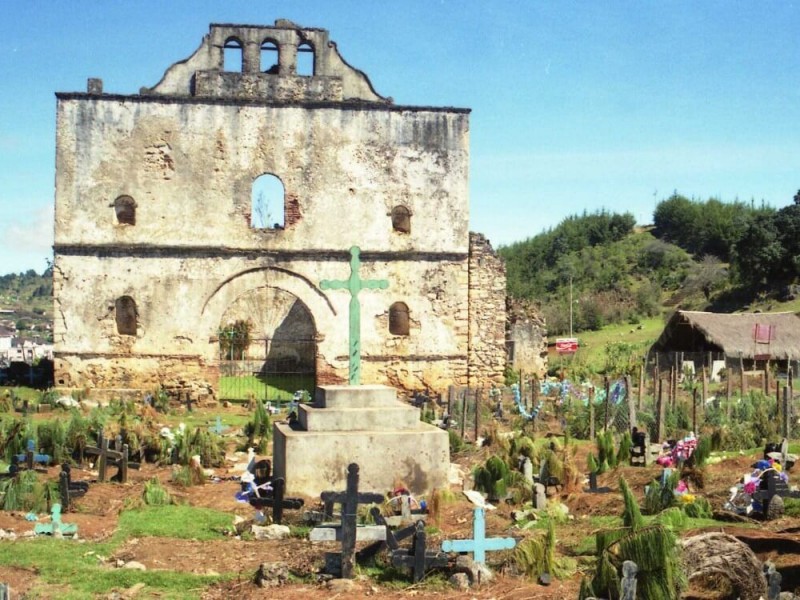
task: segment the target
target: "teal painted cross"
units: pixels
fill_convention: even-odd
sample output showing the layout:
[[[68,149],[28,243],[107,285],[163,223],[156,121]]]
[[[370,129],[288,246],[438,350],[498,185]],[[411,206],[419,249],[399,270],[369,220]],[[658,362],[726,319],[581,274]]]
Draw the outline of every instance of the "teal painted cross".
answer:
[[[485,538],[485,509],[481,508],[475,508],[473,520],[473,539],[469,540],[450,540],[442,542],[442,552],[472,552],[474,555],[474,562],[478,563],[485,564],[486,555],[486,551],[492,551],[515,548],[516,540],[513,538]]]
[[[56,536],[60,534],[63,535],[74,535],[77,531],[77,524],[66,524],[61,521],[61,505],[57,503],[53,503],[51,510],[51,524],[37,524],[34,528],[34,533],[38,535],[43,534],[47,534]]]
[[[385,280],[362,280],[359,275],[360,263],[360,249],[354,245],[350,250],[351,257],[350,262],[351,274],[347,280],[321,280],[320,285],[321,290],[334,289],[344,289],[349,290],[351,297],[349,307],[349,385],[360,385],[360,346],[361,342],[360,319],[360,303],[357,294],[364,289],[387,289],[390,283]]]

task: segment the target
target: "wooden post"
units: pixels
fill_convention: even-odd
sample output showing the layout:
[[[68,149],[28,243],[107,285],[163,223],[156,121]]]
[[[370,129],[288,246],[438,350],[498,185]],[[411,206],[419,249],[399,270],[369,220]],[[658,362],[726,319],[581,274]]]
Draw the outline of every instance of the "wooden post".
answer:
[[[605,401],[604,402],[604,413],[603,432],[607,431],[608,421],[608,417],[610,398],[610,385],[608,376],[604,376]]]
[[[447,410],[448,416],[452,418],[452,407],[456,392],[454,384],[448,387]]]
[[[637,421],[637,411],[635,403],[634,403],[631,385],[631,379],[630,375],[625,375],[626,399],[628,403],[629,415],[629,421],[628,428],[629,430],[636,425]]]
[[[790,423],[792,411],[790,401],[790,389],[788,386],[784,388],[783,405],[782,436],[788,439],[791,431]]]
[[[733,385],[732,378],[733,373],[731,368],[726,366],[726,383],[727,381],[726,390],[726,416],[729,420],[730,416],[730,408],[732,392]]]
[[[595,409],[594,398],[595,392],[594,387],[591,387],[589,391],[589,408],[590,418],[589,416],[590,424],[590,440],[594,440],[596,432],[595,431]]]
[[[781,406],[781,388],[780,381],[776,381],[776,419],[781,423],[781,417],[782,413]]]
[[[640,366],[639,373],[639,383],[637,405],[637,410],[641,411],[642,407],[644,389],[645,381],[645,367],[644,363]]]
[[[663,400],[663,380],[659,379],[658,383],[657,406],[657,434],[658,438],[655,442],[663,442],[665,431],[665,404]]]
[[[480,402],[482,394],[482,388],[480,388],[475,390],[475,404],[474,427],[474,440],[477,442],[479,434],[480,416]]]
[[[101,444],[101,453],[98,460],[98,482],[104,482],[106,478],[107,459],[109,447],[109,441],[106,437],[102,437]]]
[[[769,394],[771,386],[770,384],[769,371],[770,363],[768,358],[765,365],[764,374],[763,388],[765,396]]]
[[[703,412],[705,409],[705,402],[708,397],[708,372],[709,372],[705,366],[703,366],[702,373],[702,395],[701,402],[703,406]]]
[[[461,431],[460,436],[463,441],[465,434],[465,430],[467,415],[466,411],[467,407],[467,396],[469,391],[468,387],[463,393],[462,399],[461,412]]]
[[[739,356],[740,382],[740,389],[742,399],[746,395],[747,391],[747,383],[744,369],[744,365],[742,353],[740,351]]]
[[[655,360],[653,376],[654,379],[653,384],[653,398],[655,399],[658,393],[658,383],[660,379],[659,360],[659,354],[657,351],[655,354]]]
[[[692,430],[697,436],[697,425],[696,420],[697,414],[696,416],[697,410],[697,389],[698,388],[694,387],[692,397]]]

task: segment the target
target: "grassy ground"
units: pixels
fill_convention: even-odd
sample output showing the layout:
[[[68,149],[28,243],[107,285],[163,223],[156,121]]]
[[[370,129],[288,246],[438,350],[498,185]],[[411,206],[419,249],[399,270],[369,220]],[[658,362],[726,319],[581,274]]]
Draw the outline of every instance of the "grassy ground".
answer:
[[[588,370],[595,373],[603,371],[606,366],[606,347],[610,344],[628,344],[634,346],[634,352],[642,356],[661,333],[665,324],[662,318],[658,317],[644,320],[635,325],[629,324],[609,325],[597,331],[582,332],[577,335],[579,342],[579,351],[573,356],[560,356],[554,353],[550,357],[550,366],[559,368],[563,366],[567,370],[576,368]]]

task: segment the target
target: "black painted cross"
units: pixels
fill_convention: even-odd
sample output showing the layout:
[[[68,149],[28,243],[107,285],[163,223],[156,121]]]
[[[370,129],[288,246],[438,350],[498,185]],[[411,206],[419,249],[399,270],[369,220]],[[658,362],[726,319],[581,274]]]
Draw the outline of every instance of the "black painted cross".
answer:
[[[258,496],[249,498],[248,503],[255,508],[272,507],[272,521],[277,524],[281,524],[283,511],[284,508],[291,509],[300,509],[304,504],[304,500],[300,498],[285,498],[285,480],[282,478],[273,478],[270,483],[272,490],[271,496]]]
[[[385,280],[369,280],[361,279],[359,275],[360,263],[360,249],[354,245],[350,250],[351,257],[350,262],[351,274],[347,280],[321,280],[320,285],[321,290],[334,289],[348,289],[351,296],[349,307],[349,385],[360,385],[360,347],[361,343],[360,312],[360,303],[358,297],[359,292],[363,289],[387,289],[390,283]]]
[[[406,567],[412,569],[414,583],[422,580],[426,571],[435,568],[443,568],[448,566],[448,556],[439,553],[426,550],[426,537],[424,520],[416,522],[412,545],[410,549],[398,549],[393,551],[391,555],[392,565],[396,567]]]
[[[325,514],[328,518],[332,511],[332,504],[337,503],[341,504],[341,537],[342,551],[341,562],[342,578],[349,579],[353,577],[355,546],[357,531],[357,504],[380,503],[384,502],[384,495],[376,493],[358,493],[359,473],[359,467],[356,463],[352,463],[348,467],[346,489],[345,493],[328,491],[321,494],[321,498],[325,506]]]

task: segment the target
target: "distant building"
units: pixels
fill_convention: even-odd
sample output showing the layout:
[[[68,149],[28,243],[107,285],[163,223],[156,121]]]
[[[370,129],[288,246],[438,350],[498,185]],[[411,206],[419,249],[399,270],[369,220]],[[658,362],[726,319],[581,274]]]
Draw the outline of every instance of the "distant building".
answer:
[[[800,318],[793,312],[769,313],[740,313],[728,314],[692,311],[676,311],[666,325],[660,336],[650,349],[650,363],[654,362],[657,355],[660,364],[666,368],[681,361],[693,363],[695,368],[705,366],[710,368],[714,362],[737,368],[742,364],[745,369],[763,369],[767,362],[777,365],[782,372],[790,367],[797,375],[800,358]]]

